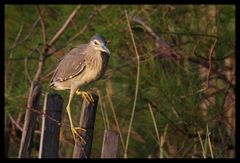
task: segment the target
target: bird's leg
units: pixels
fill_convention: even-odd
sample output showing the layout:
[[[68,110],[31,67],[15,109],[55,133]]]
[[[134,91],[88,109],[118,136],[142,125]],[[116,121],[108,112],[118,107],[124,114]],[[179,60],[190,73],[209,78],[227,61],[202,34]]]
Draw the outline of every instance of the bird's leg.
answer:
[[[81,95],[83,99],[85,99],[90,103],[94,103],[94,100],[91,93],[83,91],[80,91],[79,88],[76,92],[77,95]]]
[[[81,130],[85,131],[87,130],[79,127],[74,127],[72,121],[70,110],[70,106],[67,106],[67,112],[69,117],[71,130],[73,135],[74,140],[76,141],[76,136],[78,136],[84,143],[85,145],[86,143],[86,142],[78,132],[77,130]]]
[[[71,89],[70,94],[70,95],[66,110],[67,110],[68,115],[70,123],[71,130],[73,135],[74,140],[76,141],[76,136],[78,136],[84,143],[85,145],[86,143],[86,142],[78,132],[77,130],[81,130],[86,131],[86,129],[79,127],[74,127],[73,124],[71,116],[70,104],[74,94],[74,93]]]

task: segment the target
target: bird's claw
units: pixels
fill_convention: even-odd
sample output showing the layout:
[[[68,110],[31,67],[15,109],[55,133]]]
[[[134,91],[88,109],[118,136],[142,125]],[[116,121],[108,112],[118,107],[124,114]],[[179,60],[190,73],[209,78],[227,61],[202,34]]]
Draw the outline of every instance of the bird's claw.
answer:
[[[76,137],[80,138],[83,142],[85,145],[86,143],[86,142],[83,138],[79,133],[77,130],[87,131],[86,130],[86,129],[79,127],[71,127],[71,130],[75,141],[76,141]]]
[[[94,100],[91,93],[85,92],[82,93],[83,98],[85,98],[87,100],[89,101],[87,102],[94,103]]]
[[[82,91],[82,92],[78,90],[76,92],[77,95],[81,95],[83,99],[85,99],[90,103],[94,103],[94,100],[91,93]]]

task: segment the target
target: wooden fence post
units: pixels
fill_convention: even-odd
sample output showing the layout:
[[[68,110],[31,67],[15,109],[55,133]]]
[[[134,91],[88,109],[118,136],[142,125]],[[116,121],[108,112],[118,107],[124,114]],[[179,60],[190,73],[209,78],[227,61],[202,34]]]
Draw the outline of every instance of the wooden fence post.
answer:
[[[34,132],[38,117],[38,114],[29,109],[27,109],[25,115],[24,125],[23,128],[21,142],[19,152],[19,158],[29,158],[31,154],[32,143],[32,139],[34,134]],[[39,82],[34,81],[31,85],[31,89],[29,95],[30,98],[29,99],[27,107],[32,109],[39,110],[39,101],[41,93],[41,87],[39,83]]]
[[[102,149],[101,158],[116,158],[117,153],[118,149],[119,134],[115,132],[107,130],[105,130],[104,133],[104,135]]]
[[[92,143],[94,127],[94,124],[96,115],[96,111],[98,103],[98,96],[93,94],[92,94],[94,101],[94,103],[93,104],[89,104],[88,101],[84,100],[83,101],[82,108],[80,116],[80,124],[79,126],[86,129],[86,131],[80,131],[80,134],[82,137],[86,142],[86,144],[83,143],[80,139],[76,139],[75,145],[74,147],[73,158],[89,158],[91,153]]]
[[[42,121],[41,137],[40,144],[39,154],[39,158],[58,158],[59,145],[59,141],[60,127],[63,104],[63,100],[61,96],[57,94],[50,93],[46,93],[44,101],[44,106],[43,111],[46,115],[43,116]]]

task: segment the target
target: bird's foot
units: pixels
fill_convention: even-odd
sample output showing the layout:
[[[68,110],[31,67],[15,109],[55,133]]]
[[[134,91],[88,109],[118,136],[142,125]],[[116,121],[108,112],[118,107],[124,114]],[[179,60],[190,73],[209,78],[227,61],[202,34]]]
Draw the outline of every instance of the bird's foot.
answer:
[[[81,136],[77,130],[87,131],[86,130],[86,129],[79,127],[73,127],[72,125],[71,130],[75,141],[76,143],[76,138],[80,138],[83,142],[85,145],[86,143],[86,142],[82,136]]]
[[[90,103],[94,103],[94,100],[91,93],[83,91],[81,91],[77,90],[76,93],[77,95],[81,95],[83,99],[85,99]]]

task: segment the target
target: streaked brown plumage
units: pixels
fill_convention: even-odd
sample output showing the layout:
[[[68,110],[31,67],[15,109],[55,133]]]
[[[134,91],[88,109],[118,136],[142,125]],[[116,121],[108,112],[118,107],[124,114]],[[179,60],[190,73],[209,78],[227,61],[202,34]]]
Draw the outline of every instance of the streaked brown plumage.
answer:
[[[70,111],[70,104],[73,97],[75,93],[80,94],[89,101],[92,103],[93,99],[89,93],[85,92],[80,92],[79,89],[82,86],[88,84],[101,78],[105,72],[107,68],[109,57],[110,52],[106,46],[106,42],[104,37],[96,33],[90,40],[89,44],[82,44],[71,49],[63,58],[59,63],[55,71],[50,83],[50,87],[52,87],[57,90],[61,90],[70,89],[70,94],[68,103],[66,108],[69,116],[71,128],[74,137],[79,134],[74,127],[72,121]]]

